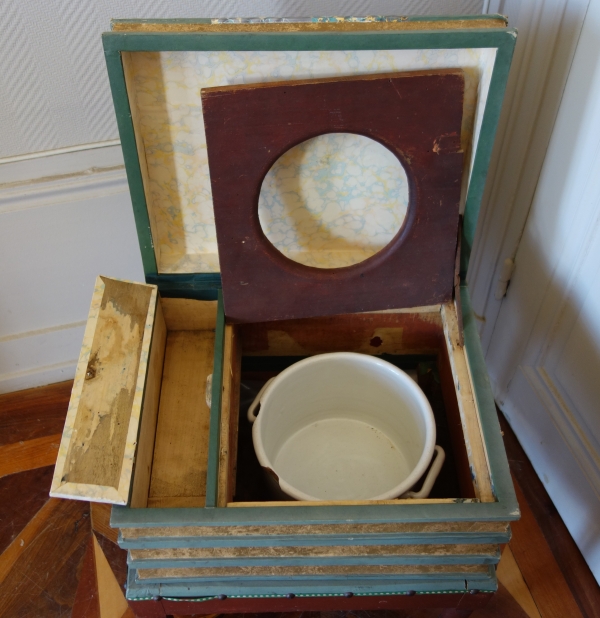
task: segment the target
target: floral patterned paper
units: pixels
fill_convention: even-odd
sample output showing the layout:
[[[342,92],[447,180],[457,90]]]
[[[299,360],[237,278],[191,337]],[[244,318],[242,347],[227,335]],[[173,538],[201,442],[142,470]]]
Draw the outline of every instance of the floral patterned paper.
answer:
[[[275,81],[441,68],[463,68],[466,82],[462,135],[462,141],[466,156],[463,200],[472,166],[471,143],[477,142],[496,53],[496,49],[443,49],[439,50],[327,51],[180,52],[131,52],[133,81],[129,85],[132,102],[137,108],[139,123],[136,129],[145,151],[148,172],[147,201],[155,232],[154,242],[160,273],[218,272],[219,268],[206,143],[203,124],[200,90],[205,87]],[[375,232],[377,243],[373,244],[373,235],[357,233],[371,229],[366,208],[360,222],[357,213],[345,220],[337,218],[336,233],[340,238],[351,239],[352,246],[341,251],[336,259],[350,263],[372,254],[394,228]],[[274,244],[279,250],[302,254],[316,265],[325,263],[329,259],[324,254],[332,248],[322,243],[316,247],[312,244],[318,236],[286,230],[279,224]],[[319,161],[318,149],[336,150],[340,137],[323,136],[302,150],[296,149],[296,156],[301,156],[303,161]],[[278,188],[276,183],[262,191],[262,220],[276,221],[277,214],[266,215],[263,209],[278,208],[282,198],[268,193]],[[387,225],[396,225],[404,207],[400,204],[391,208],[395,213]],[[309,175],[299,160],[293,166],[300,175],[298,182]],[[366,179],[372,173],[374,161],[361,168]],[[315,187],[303,191],[308,196],[315,192]]]

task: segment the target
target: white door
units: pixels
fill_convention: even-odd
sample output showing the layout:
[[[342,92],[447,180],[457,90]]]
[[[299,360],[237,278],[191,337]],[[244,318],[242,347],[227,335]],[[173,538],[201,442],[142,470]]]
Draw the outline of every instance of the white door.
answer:
[[[533,201],[515,259],[516,268],[490,337],[486,356],[498,404],[504,412],[552,499],[596,577],[600,582],[600,0],[591,0],[583,26]]]

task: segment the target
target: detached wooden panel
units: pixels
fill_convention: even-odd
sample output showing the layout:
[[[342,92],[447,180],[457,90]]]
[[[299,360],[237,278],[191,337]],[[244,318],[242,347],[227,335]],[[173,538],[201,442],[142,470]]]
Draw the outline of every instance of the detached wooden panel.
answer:
[[[157,299],[156,286],[137,284],[98,276],[85,334],[51,489],[51,496],[125,504],[128,500],[136,448]]]

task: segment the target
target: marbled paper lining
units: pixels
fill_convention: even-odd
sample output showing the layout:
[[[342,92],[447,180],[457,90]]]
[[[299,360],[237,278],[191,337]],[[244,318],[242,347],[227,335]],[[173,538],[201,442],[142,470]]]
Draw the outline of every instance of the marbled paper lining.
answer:
[[[155,232],[154,242],[159,273],[219,272],[219,268],[207,153],[199,89],[206,87],[262,82],[442,68],[462,68],[465,72],[465,94],[462,133],[462,142],[466,155],[463,200],[472,166],[471,142],[476,144],[483,116],[496,50],[483,49],[318,51],[186,52],[131,52],[133,78],[129,85],[132,104],[137,106],[139,122],[136,131],[144,146],[148,172],[147,201]],[[355,257],[348,254],[342,259],[355,259],[373,249],[362,245],[357,230],[370,228],[367,215],[362,224],[352,216],[351,224],[341,235],[347,240],[355,237],[347,248]],[[302,253],[323,252],[329,249],[300,243],[294,250]],[[275,197],[264,194],[264,202],[276,202]],[[280,247],[281,251],[290,237],[285,233]],[[319,149],[325,144],[322,140],[309,147]],[[305,160],[312,155],[305,151],[300,154]],[[317,264],[325,254],[312,258]],[[368,164],[362,173],[370,174]]]
[[[399,231],[405,218],[409,196],[406,172],[392,152],[377,142],[364,136],[346,133],[336,133],[319,136],[306,141],[291,149],[277,160],[264,179],[258,203],[259,220],[267,238],[287,257],[308,266],[330,268],[349,266],[370,257],[385,247]]]

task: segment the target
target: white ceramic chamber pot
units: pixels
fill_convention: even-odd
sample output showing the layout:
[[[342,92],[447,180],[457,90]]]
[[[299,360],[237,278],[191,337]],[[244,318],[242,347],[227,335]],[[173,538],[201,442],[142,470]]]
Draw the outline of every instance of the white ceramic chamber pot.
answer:
[[[271,476],[277,478],[281,491],[295,499],[308,501],[339,500],[383,500],[401,497],[427,498],[444,460],[444,450],[435,445],[436,429],[431,406],[419,386],[404,372],[386,361],[365,354],[341,352],[317,355],[293,364],[267,383],[248,410],[248,418],[253,424],[253,443],[258,460]],[[408,492],[428,468],[435,451],[436,457],[420,492]],[[260,403],[260,413],[255,414]]]

